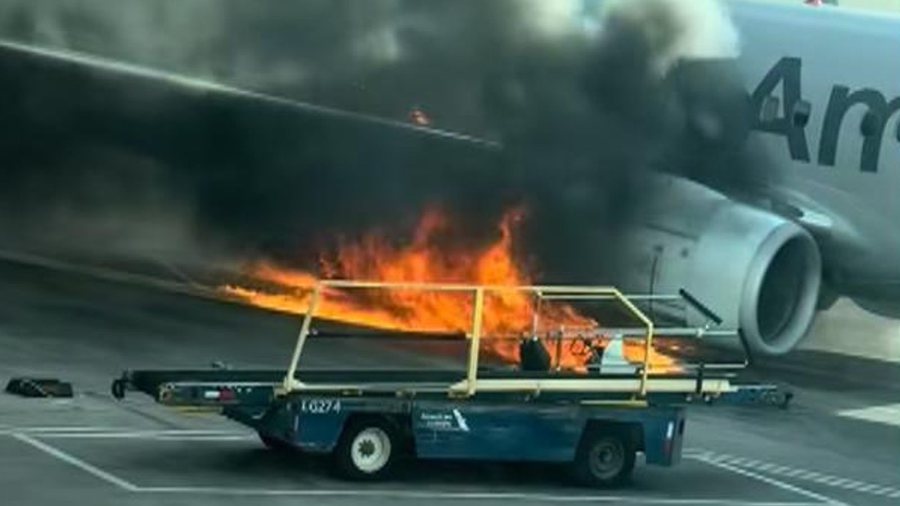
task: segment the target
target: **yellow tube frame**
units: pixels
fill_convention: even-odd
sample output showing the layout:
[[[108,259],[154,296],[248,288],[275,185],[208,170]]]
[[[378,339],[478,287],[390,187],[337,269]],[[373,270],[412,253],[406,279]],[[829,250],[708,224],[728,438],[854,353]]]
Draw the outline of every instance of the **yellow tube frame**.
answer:
[[[646,327],[645,350],[639,385],[634,394],[639,398],[646,397],[649,372],[649,363],[652,347],[654,324],[630,299],[616,288],[604,286],[514,286],[434,283],[405,283],[368,281],[322,280],[313,287],[309,306],[303,320],[283,384],[284,393],[304,389],[305,385],[296,379],[298,364],[311,329],[311,324],[324,291],[330,288],[414,290],[471,293],[473,297],[473,318],[471,332],[467,333],[469,343],[466,376],[463,381],[451,387],[450,395],[474,396],[478,390],[478,371],[480,343],[482,336],[485,293],[508,291],[526,291],[557,300],[569,298],[580,300],[591,299],[615,299]],[[525,380],[523,386],[534,382]],[[504,380],[513,383],[523,380]],[[593,379],[592,383],[601,380]]]

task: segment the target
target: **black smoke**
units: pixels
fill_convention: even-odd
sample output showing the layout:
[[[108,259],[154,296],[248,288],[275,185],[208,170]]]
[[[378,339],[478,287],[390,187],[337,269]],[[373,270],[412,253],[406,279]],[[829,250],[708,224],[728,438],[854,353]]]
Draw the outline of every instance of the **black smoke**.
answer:
[[[10,242],[199,258],[215,252],[221,259],[273,258],[283,262],[304,262],[339,235],[352,237],[377,227],[403,241],[403,236],[425,207],[440,205],[460,217],[467,241],[490,239],[501,212],[515,203],[525,203],[529,214],[524,246],[546,279],[582,279],[609,275],[598,260],[643,198],[643,178],[654,171],[669,171],[722,187],[752,185],[756,180],[744,140],[746,136],[745,93],[733,73],[733,61],[689,62],[660,71],[660,57],[685,28],[666,19],[666,1],[646,0],[658,4],[653,31],[629,17],[607,18],[598,35],[565,17],[574,5],[585,20],[603,24],[600,10],[561,1],[558,9],[545,7],[552,2],[517,0],[307,0],[302,2],[196,1],[80,2],[7,1],[0,3],[0,36],[35,45],[64,48],[354,112],[405,122],[413,108],[425,111],[437,128],[485,137],[503,148],[349,118],[309,113],[280,103],[4,53],[0,59],[0,96],[4,97],[0,151],[0,230]]]

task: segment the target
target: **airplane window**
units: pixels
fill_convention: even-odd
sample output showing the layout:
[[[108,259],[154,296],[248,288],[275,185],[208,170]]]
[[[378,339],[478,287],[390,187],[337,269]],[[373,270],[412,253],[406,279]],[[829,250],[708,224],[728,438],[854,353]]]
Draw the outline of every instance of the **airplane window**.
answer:
[[[811,111],[811,105],[809,101],[801,100],[794,105],[792,118],[794,126],[801,127],[805,127],[809,122]]]
[[[880,118],[876,113],[871,112],[867,112],[863,118],[860,125],[860,130],[863,136],[868,137],[876,134],[877,128]]]
[[[771,122],[777,119],[780,105],[780,101],[778,97],[768,96],[765,100],[761,109],[760,116],[760,121],[764,123],[767,122]]]

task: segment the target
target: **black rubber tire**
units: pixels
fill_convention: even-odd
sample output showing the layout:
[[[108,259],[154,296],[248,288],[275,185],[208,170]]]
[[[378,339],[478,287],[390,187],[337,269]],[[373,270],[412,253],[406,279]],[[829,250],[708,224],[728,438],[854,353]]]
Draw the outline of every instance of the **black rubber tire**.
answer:
[[[375,481],[383,479],[391,474],[403,449],[403,444],[394,425],[384,418],[376,417],[367,417],[351,421],[345,428],[333,452],[335,468],[339,475],[345,478],[358,481]],[[362,441],[356,441],[364,432],[368,435],[376,435],[386,437],[387,449],[383,464],[374,469],[362,469],[354,460],[354,452],[364,451],[360,448],[354,449],[354,441],[358,445],[366,443]]]
[[[292,453],[297,451],[295,447],[291,446],[290,444],[282,440],[265,434],[261,432],[258,432],[259,437],[263,444],[269,449],[275,452],[284,453]]]
[[[580,484],[593,487],[606,488],[618,487],[629,481],[635,465],[636,451],[627,431],[599,427],[588,429],[579,446],[573,466],[573,475]]]
[[[125,397],[126,385],[125,381],[121,379],[117,379],[112,382],[111,387],[111,394],[115,399],[120,400]]]

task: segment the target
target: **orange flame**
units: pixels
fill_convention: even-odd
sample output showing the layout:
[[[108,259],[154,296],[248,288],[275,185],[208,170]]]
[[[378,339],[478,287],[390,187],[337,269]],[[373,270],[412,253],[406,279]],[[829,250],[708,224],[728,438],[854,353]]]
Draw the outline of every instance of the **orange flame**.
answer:
[[[511,286],[529,285],[533,280],[518,266],[513,253],[514,229],[525,215],[520,208],[505,213],[498,226],[500,238],[485,248],[468,250],[439,245],[441,238],[449,233],[452,227],[446,215],[436,210],[427,211],[420,219],[410,244],[404,247],[393,246],[383,235],[369,234],[358,242],[341,244],[334,258],[321,260],[323,277],[332,278],[422,283],[435,282]],[[419,290],[393,289],[371,291],[329,290],[324,294],[316,313],[317,317],[381,329],[435,332],[471,332],[473,304],[471,294]],[[509,338],[520,336],[531,328],[536,308],[534,294],[524,291],[502,290],[486,293],[483,315],[484,344],[487,352],[510,363],[518,363],[518,340]],[[263,263],[252,267],[251,273],[255,278],[292,289],[286,293],[273,293],[236,286],[223,287],[226,292],[254,305],[287,312],[302,313],[307,310],[312,287],[317,278],[308,272],[286,269]],[[580,314],[569,304],[543,301],[539,310],[541,330],[566,329],[595,329],[597,322]],[[585,357],[564,344],[557,353],[556,346],[549,346],[554,362],[567,369],[583,370]],[[625,351],[628,360],[643,361],[643,344],[626,342]]]

